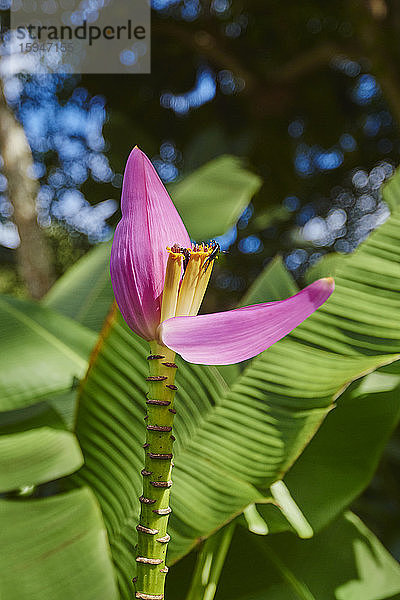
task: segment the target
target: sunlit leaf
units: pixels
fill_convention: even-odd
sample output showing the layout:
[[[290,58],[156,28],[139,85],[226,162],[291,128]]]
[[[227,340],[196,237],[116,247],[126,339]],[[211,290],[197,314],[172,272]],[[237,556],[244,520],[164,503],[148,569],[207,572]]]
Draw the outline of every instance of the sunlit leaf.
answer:
[[[383,198],[388,205],[392,212],[398,210],[400,203],[400,170],[397,168],[394,174],[383,186],[382,189],[382,194]]]
[[[72,432],[66,431],[66,424],[59,414],[49,405],[45,401],[25,408],[8,412],[2,413],[0,428],[0,493],[30,487],[56,479],[74,472],[83,464],[83,458],[79,445],[75,436]]]

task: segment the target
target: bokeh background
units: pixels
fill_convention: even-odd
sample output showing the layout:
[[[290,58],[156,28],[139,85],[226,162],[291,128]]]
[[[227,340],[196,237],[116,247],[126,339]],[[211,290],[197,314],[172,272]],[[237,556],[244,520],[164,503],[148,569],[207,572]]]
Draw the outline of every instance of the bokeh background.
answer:
[[[231,154],[241,157],[248,168],[262,177],[263,185],[236,225],[217,240],[225,252],[216,263],[206,309],[210,311],[235,305],[259,272],[279,253],[300,285],[305,271],[328,252],[349,253],[390,215],[378,191],[400,162],[400,4],[394,0],[293,1],[259,0],[152,0],[152,72],[148,75],[54,75],[25,73],[21,64],[0,62],[0,292],[39,299],[62,273],[95,244],[110,239],[119,216],[119,201],[124,164],[131,148],[137,144],[148,154],[166,185],[173,183],[220,154]],[[354,508],[396,557],[400,559],[400,436],[398,431],[391,440],[375,478]],[[2,152],[10,138],[22,146],[22,162],[16,163]],[[100,9],[102,0],[85,0],[88,12]],[[120,57],[129,64],[138,59],[130,49]],[[0,8],[7,9],[8,0],[0,0]],[[24,175],[23,166],[29,164],[29,178]]]

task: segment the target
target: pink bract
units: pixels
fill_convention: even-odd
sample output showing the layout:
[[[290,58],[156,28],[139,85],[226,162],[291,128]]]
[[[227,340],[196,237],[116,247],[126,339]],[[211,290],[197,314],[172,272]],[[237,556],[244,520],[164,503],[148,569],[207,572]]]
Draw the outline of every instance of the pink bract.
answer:
[[[135,147],[128,158],[124,175],[121,204],[122,218],[116,229],[112,247],[110,268],[113,288],[117,304],[125,320],[131,329],[146,340],[153,340],[156,336],[155,332],[160,322],[160,308],[167,258],[167,246],[177,243],[183,247],[190,247],[190,238],[183,223],[164,186],[149,159],[139,148]]]
[[[318,280],[290,298],[280,301],[249,306],[224,312],[197,316],[177,317],[169,319],[162,323],[159,329],[159,336],[164,344],[181,355],[186,361],[199,364],[210,364],[219,365],[236,363],[253,357],[271,346],[289,333],[325,302],[333,292],[334,284],[332,277]]]

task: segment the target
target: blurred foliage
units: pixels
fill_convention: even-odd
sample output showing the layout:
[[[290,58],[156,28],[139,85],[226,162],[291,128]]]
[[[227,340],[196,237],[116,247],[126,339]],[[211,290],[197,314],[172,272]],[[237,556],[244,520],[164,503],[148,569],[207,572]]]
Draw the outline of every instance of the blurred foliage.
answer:
[[[51,248],[54,259],[54,268],[57,279],[72,265],[78,261],[91,247],[86,237],[81,236],[76,232],[69,232],[57,222],[56,222],[45,230],[46,238]]]
[[[72,265],[80,259],[91,247],[86,236],[79,235],[78,232],[66,230],[60,223],[54,222],[47,228],[43,229],[43,232],[50,248],[52,257],[55,276],[58,278]],[[28,297],[26,286],[14,263],[14,257],[7,252],[6,262],[0,265],[0,293],[5,294],[11,294],[18,297]]]
[[[0,294],[11,294],[17,297],[27,297],[27,293],[26,289],[25,284],[20,277],[15,268],[9,265],[7,266],[0,266]]]

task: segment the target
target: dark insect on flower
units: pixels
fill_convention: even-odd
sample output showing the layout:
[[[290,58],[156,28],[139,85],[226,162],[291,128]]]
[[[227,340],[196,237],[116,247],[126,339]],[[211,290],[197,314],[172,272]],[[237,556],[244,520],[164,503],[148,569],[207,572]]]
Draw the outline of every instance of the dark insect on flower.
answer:
[[[183,272],[185,273],[190,257],[190,250],[186,248],[180,248],[180,251],[183,255]]]
[[[210,254],[204,262],[203,266],[205,270],[206,272],[208,268],[212,261],[216,259],[221,251],[219,243],[214,240],[211,240],[210,245],[212,248],[212,250]]]

